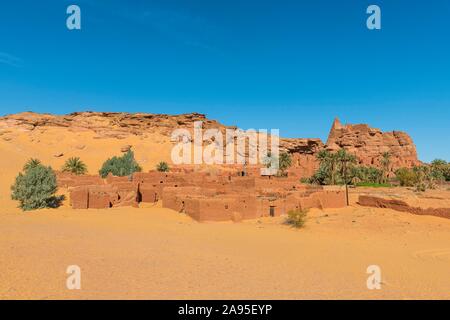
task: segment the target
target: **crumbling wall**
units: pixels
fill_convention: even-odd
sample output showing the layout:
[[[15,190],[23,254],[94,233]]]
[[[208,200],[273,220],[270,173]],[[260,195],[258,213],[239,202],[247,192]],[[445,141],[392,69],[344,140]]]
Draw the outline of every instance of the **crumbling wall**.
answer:
[[[360,195],[359,197],[358,204],[364,206],[380,208],[386,208],[418,215],[427,215],[440,217],[450,219],[450,208],[427,208],[413,207],[409,206],[406,202],[400,200],[392,199],[393,200],[370,196]]]
[[[108,176],[105,180],[98,177],[85,176],[81,179],[63,176],[64,180],[75,186],[69,187],[71,206],[76,209],[85,209],[92,208],[99,209],[123,206],[131,206],[138,207],[140,202],[155,203],[162,199],[162,206],[187,214],[197,221],[238,221],[270,216],[280,216],[293,209],[324,208],[331,208],[345,206],[345,193],[341,191],[324,191],[322,187],[314,187],[300,184],[296,178],[260,177],[255,177],[232,175],[228,172],[210,174],[203,172],[192,172],[187,175],[181,172],[169,173],[154,172],[136,173],[128,177],[118,177]],[[88,181],[94,182],[90,185],[83,185]]]

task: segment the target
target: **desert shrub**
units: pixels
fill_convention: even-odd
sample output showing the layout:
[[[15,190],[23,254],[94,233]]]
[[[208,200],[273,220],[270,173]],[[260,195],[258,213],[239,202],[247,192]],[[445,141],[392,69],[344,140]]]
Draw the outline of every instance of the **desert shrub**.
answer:
[[[396,178],[399,182],[401,186],[411,187],[415,187],[417,192],[422,192],[428,189],[434,189],[436,186],[436,178],[434,174],[431,166],[427,165],[420,166],[416,166],[411,169],[405,168],[401,168],[396,171]]]
[[[438,181],[450,181],[450,163],[448,163],[444,160],[438,159],[436,159],[431,162],[431,168],[433,177]]]
[[[311,178],[304,177],[300,179],[300,183],[307,184],[311,184]]]
[[[446,181],[450,181],[450,163],[448,163],[444,171],[444,177]]]
[[[395,175],[396,173],[396,178],[400,184],[400,186],[411,187],[413,187],[417,182],[417,177],[416,173],[412,170],[407,168],[401,168],[397,170],[396,169]]]
[[[418,192],[424,191],[427,189],[434,189],[436,186],[436,179],[434,175],[433,174],[432,167],[427,165],[422,165],[424,166],[416,166],[412,169],[415,174],[417,178],[417,182],[414,186],[416,187],[416,191],[420,191]]]
[[[99,172],[100,176],[104,178],[110,173],[115,176],[127,176],[132,174],[135,172],[139,172],[142,170],[138,163],[134,160],[134,153],[130,150],[126,153],[120,157],[115,156],[107,160],[103,165]]]
[[[25,211],[53,207],[57,207],[63,199],[63,197],[56,197],[55,194],[57,190],[57,185],[56,176],[51,167],[46,167],[35,162],[33,165],[25,165],[23,174],[22,171],[16,178],[14,185],[10,186],[12,191],[11,198],[20,202],[19,207]]]
[[[70,157],[65,163],[62,169],[63,172],[67,172],[72,173],[76,175],[81,175],[87,173],[87,168],[83,161],[81,161],[79,157]]]
[[[306,210],[291,210],[289,211],[288,212],[288,216],[285,221],[285,223],[293,227],[298,228],[302,228],[306,222],[307,212]]]
[[[160,172],[168,172],[169,170],[169,165],[165,162],[164,161],[160,162],[156,167],[156,170]]]

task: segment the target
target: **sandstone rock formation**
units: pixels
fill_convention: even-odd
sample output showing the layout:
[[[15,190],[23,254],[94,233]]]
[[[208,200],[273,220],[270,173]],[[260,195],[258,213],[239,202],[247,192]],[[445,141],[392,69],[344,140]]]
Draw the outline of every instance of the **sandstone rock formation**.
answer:
[[[33,141],[39,142],[40,134],[52,128],[57,128],[73,133],[88,131],[95,133],[93,139],[113,139],[128,140],[122,146],[122,153],[128,150],[129,137],[139,137],[139,139],[154,139],[169,146],[179,142],[171,139],[172,132],[176,129],[186,129],[192,133],[195,121],[203,121],[203,130],[210,129],[219,129],[222,133],[227,129],[236,129],[236,127],[224,125],[214,120],[207,119],[205,115],[197,113],[174,115],[137,113],[137,114],[104,112],[78,112],[66,115],[39,114],[31,112],[25,112],[17,114],[0,117],[0,133],[7,142],[18,132],[28,133]],[[326,145],[319,139],[306,139],[302,138],[294,139],[280,138],[280,151],[289,152],[293,159],[293,166],[290,170],[290,174],[299,177],[310,177],[318,167],[316,156],[319,151],[325,149],[333,151],[343,148],[356,155],[362,165],[380,166],[380,160],[383,152],[389,152],[392,156],[392,170],[402,167],[410,167],[419,163],[414,143],[408,134],[399,131],[385,132],[372,128],[365,124],[351,125],[342,125],[337,118],[333,124]],[[77,141],[75,149],[80,150],[84,149],[89,145],[88,141]],[[207,143],[217,143],[212,138]],[[226,145],[233,140],[223,143]]]
[[[366,124],[346,125],[342,125],[337,117],[332,126],[326,145],[327,149],[333,151],[343,148],[349,152],[357,156],[360,164],[370,166],[380,166],[380,161],[384,152],[389,152],[391,155],[392,170],[402,167],[410,167],[420,164],[417,157],[416,148],[411,138],[408,134],[399,131],[385,132],[375,128],[371,128]]]
[[[325,147],[323,143],[320,139],[293,139],[281,138],[280,141],[280,152],[289,152],[292,156],[292,167],[290,170],[290,175],[295,175],[300,178],[311,177],[318,168],[319,164],[316,158],[316,154]]]
[[[92,112],[77,112],[66,115],[62,115],[40,114],[31,112],[27,112],[0,117],[0,130],[6,130],[11,128],[18,129],[25,131],[31,131],[37,128],[54,127],[64,127],[71,131],[93,130],[96,133],[98,138],[122,138],[131,135],[142,135],[146,133],[151,133],[156,131],[168,135],[176,128],[181,128],[192,129],[194,121],[202,121],[204,129],[213,128],[223,128],[224,126],[216,121],[207,119],[205,115],[197,113],[175,115],[136,113]]]

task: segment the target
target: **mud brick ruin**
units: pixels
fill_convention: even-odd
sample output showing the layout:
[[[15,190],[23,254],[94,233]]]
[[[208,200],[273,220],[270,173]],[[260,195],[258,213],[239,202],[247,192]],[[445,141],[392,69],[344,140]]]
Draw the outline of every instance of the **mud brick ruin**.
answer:
[[[250,219],[265,216],[278,216],[292,209],[344,207],[346,202],[344,191],[300,184],[300,179],[312,176],[319,166],[317,155],[322,149],[334,152],[343,148],[356,157],[360,165],[381,167],[382,154],[388,151],[391,155],[391,165],[388,172],[392,176],[396,169],[420,164],[413,141],[407,133],[398,131],[383,132],[366,124],[341,124],[337,118],[333,124],[326,143],[316,138],[280,138],[280,152],[288,152],[292,158],[292,165],[286,178],[261,176],[258,168],[244,168],[236,166],[200,168],[186,166],[172,167],[170,173],[149,172],[145,173],[137,173],[129,177],[108,177],[104,180],[98,176],[74,176],[58,173],[58,184],[69,189],[71,205],[76,209],[103,208],[126,206],[138,207],[140,203],[155,203],[161,200],[163,206],[185,213],[200,221],[217,221]],[[160,144],[172,146],[177,142],[172,140],[171,134],[176,129],[185,129],[191,133],[196,122],[202,122],[202,129],[237,129],[233,126],[227,126],[198,113],[175,115],[136,113],[137,114],[102,112],[78,112],[66,115],[55,115],[27,112],[0,117],[0,130],[6,134],[3,138],[14,142],[13,130],[25,133],[34,144],[39,144],[39,136],[50,128],[57,128],[71,136],[79,132],[90,132],[95,135],[91,139],[110,139],[120,140],[133,139],[142,141],[156,137]],[[89,139],[84,141],[85,145],[74,145],[77,154],[86,154],[90,148]],[[66,149],[55,150],[54,157],[59,157],[74,150]],[[204,141],[207,145],[215,141]],[[131,145],[120,151],[125,152]]]
[[[95,176],[75,176],[68,174],[58,173],[58,182],[61,187],[67,187],[69,191],[71,204],[74,209],[98,209],[125,206],[139,207],[139,203],[154,203],[161,201],[163,207],[172,209],[179,212],[185,213],[197,221],[238,221],[262,217],[282,215],[293,209],[326,208],[338,208],[346,206],[346,198],[343,190],[327,190],[319,186],[309,186],[300,184],[298,177],[294,176],[289,178],[265,177],[259,176],[256,170],[248,170],[244,177],[241,170],[222,170],[214,173],[198,171],[194,168],[175,167],[172,172],[164,173],[153,171],[146,173],[136,173],[129,177],[117,177],[109,176],[105,179]]]

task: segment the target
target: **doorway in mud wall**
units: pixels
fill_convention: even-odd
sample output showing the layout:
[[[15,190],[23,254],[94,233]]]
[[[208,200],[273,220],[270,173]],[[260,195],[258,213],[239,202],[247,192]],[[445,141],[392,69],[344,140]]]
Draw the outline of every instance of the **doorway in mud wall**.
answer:
[[[275,215],[275,206],[270,206],[269,211],[269,213],[270,217],[274,217]]]

